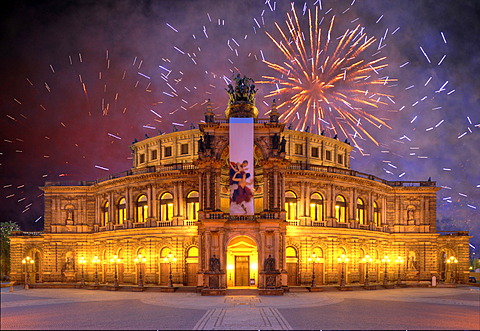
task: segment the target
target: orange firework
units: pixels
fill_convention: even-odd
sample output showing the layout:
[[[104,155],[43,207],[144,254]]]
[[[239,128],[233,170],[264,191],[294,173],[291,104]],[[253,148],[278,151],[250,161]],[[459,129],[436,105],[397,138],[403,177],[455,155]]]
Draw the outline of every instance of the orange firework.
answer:
[[[379,128],[383,126],[390,127],[382,120],[362,108],[377,108],[380,104],[385,105],[387,98],[391,100],[392,95],[371,91],[375,85],[385,86],[395,80],[379,76],[379,71],[388,65],[382,62],[387,58],[382,57],[369,61],[364,60],[361,56],[364,51],[375,42],[375,37],[368,38],[359,25],[353,30],[348,29],[336,41],[331,38],[335,17],[331,19],[326,36],[322,36],[322,32],[319,26],[318,6],[313,19],[310,9],[308,13],[309,25],[309,38],[305,38],[295,10],[292,3],[292,14],[287,14],[287,33],[275,22],[282,39],[278,42],[270,33],[266,33],[286,57],[286,61],[281,64],[263,61],[271,68],[280,73],[280,77],[262,76],[266,80],[257,82],[276,86],[266,97],[285,95],[289,98],[281,103],[278,107],[290,106],[280,117],[287,122],[296,122],[296,130],[304,130],[310,126],[315,127],[320,131],[326,128],[333,129],[336,135],[339,130],[356,144],[356,137],[367,137],[378,145],[378,143],[362,125],[362,119]]]

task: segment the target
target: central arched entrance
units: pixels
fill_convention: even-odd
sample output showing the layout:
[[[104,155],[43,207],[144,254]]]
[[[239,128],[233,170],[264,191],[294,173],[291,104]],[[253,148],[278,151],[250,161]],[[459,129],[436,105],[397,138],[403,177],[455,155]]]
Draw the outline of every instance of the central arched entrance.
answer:
[[[238,287],[258,287],[258,252],[256,242],[249,237],[245,236],[239,236],[232,239],[229,244],[227,250],[227,288]]]

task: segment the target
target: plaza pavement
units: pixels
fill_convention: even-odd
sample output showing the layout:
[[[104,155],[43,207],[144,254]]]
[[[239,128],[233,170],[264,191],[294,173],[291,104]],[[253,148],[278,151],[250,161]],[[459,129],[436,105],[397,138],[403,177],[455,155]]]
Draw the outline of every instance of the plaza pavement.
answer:
[[[480,330],[480,287],[462,286],[455,288],[399,288],[391,289],[340,291],[333,288],[322,292],[287,293],[283,296],[234,295],[208,297],[193,293],[132,292],[77,289],[35,289],[25,290],[17,285],[11,293],[7,287],[1,289],[1,329],[88,330],[115,329],[146,329],[249,330],[332,329],[365,329],[372,330],[389,329],[443,330],[447,329],[470,330]]]

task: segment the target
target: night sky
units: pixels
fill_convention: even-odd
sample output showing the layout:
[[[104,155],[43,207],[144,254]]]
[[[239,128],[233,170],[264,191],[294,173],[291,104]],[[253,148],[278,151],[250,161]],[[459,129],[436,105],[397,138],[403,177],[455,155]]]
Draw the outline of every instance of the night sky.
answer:
[[[175,130],[185,130],[202,120],[206,99],[211,98],[216,115],[223,118],[228,99],[225,89],[227,83],[237,72],[259,81],[265,75],[276,75],[261,59],[280,64],[286,59],[264,32],[268,31],[278,38],[275,22],[285,29],[286,13],[290,11],[290,1],[192,1],[183,0],[173,1],[30,1],[18,0],[2,5],[1,15],[0,80],[0,221],[16,221],[27,231],[43,229],[43,197],[40,188],[47,181],[69,181],[92,180],[129,169],[132,161],[129,146],[131,142]],[[399,81],[387,88],[393,100],[373,111],[392,128],[378,128],[361,123],[380,143],[379,147],[363,138],[352,154],[352,168],[389,180],[421,181],[430,178],[443,188],[438,193],[438,230],[469,230],[477,256],[480,252],[480,69],[480,2],[476,0],[357,0],[294,1],[302,26],[309,24],[302,12],[319,4],[325,20],[320,27],[325,27],[333,15],[337,16],[332,39],[359,24],[369,36],[378,38],[369,52],[371,56],[387,56],[385,74]],[[265,98],[272,86],[258,84],[257,106],[263,118],[273,98]],[[325,133],[332,136],[333,129]]]

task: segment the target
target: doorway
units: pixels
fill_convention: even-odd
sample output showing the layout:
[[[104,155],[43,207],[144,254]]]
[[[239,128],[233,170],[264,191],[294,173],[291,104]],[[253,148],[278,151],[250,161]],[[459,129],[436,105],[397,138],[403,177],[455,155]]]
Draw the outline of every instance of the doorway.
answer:
[[[235,256],[235,286],[249,286],[249,276],[250,272],[249,261],[249,256]]]
[[[232,239],[228,245],[227,254],[227,287],[233,287],[258,286],[258,255],[256,242],[246,236],[239,236]]]

